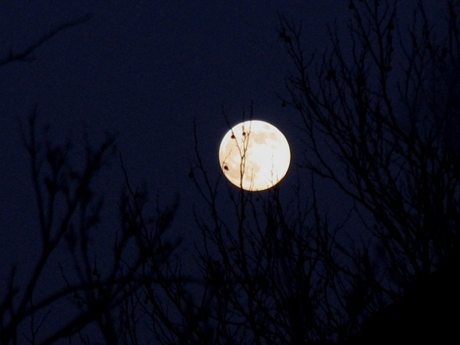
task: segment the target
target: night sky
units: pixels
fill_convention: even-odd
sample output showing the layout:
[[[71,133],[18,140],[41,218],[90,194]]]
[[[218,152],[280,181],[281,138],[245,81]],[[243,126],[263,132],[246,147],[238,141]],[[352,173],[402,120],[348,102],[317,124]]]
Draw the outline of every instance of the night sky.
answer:
[[[28,155],[21,141],[19,122],[24,122],[36,104],[39,127],[50,123],[50,137],[58,143],[68,139],[74,144],[78,161],[78,149],[84,146],[83,133],[87,132],[91,143],[96,144],[103,140],[105,132],[118,133],[118,146],[133,187],[147,186],[154,201],[157,192],[162,204],[166,205],[180,195],[180,207],[172,229],[186,239],[181,250],[191,252],[194,246],[187,248],[198,236],[193,217],[193,207],[200,207],[201,200],[195,187],[188,177],[191,163],[195,160],[193,123],[196,123],[200,153],[213,181],[219,177],[218,148],[221,139],[228,129],[222,108],[231,124],[239,123],[252,104],[255,118],[270,122],[283,131],[291,145],[293,159],[290,171],[281,186],[284,193],[289,194],[294,183],[297,164],[301,161],[300,139],[293,110],[282,106],[277,95],[287,96],[284,79],[292,67],[279,36],[279,13],[295,23],[302,21],[304,37],[308,38],[304,45],[307,52],[321,51],[327,46],[327,27],[337,17],[340,21],[348,15],[346,3],[335,0],[309,1],[178,1],[120,1],[61,1],[8,1],[0,4],[0,58],[22,50],[58,25],[91,14],[91,20],[61,32],[33,52],[31,61],[10,63],[0,68],[0,190],[0,293],[4,291],[4,282],[12,263],[17,263],[19,278],[28,273],[27,264],[34,260],[36,215]],[[117,202],[124,179],[119,160],[115,157],[112,167],[99,178],[100,191],[106,196],[104,214],[108,223],[100,230],[105,232],[118,225]],[[336,213],[347,211],[334,205],[335,199],[326,191],[322,197]],[[223,192],[228,183],[222,179]]]
[[[94,6],[90,1],[53,3],[45,1],[7,1],[0,12],[1,33],[0,42],[2,56],[22,50],[58,25],[91,14],[91,20],[61,32],[34,51],[32,61],[11,63],[0,69],[1,159],[0,195],[1,253],[3,262],[21,262],[31,258],[26,243],[34,243],[35,208],[28,155],[21,141],[19,122],[24,122],[36,104],[39,127],[50,123],[50,136],[57,144],[69,139],[77,150],[84,146],[83,133],[87,132],[91,143],[101,143],[105,132],[118,133],[118,146],[133,187],[147,186],[153,199],[157,193],[165,206],[172,201],[176,194],[180,194],[180,207],[174,227],[183,235],[193,232],[192,206],[200,203],[196,189],[188,177],[191,162],[195,161],[193,123],[197,125],[200,152],[213,179],[218,179],[220,172],[217,155],[220,140],[228,129],[222,108],[231,124],[239,123],[252,104],[255,118],[271,122],[286,134],[293,152],[292,172],[300,153],[295,144],[296,126],[290,118],[292,111],[282,107],[278,95],[285,96],[284,79],[291,66],[278,36],[279,13],[295,21],[303,20],[303,30],[311,39],[307,47],[323,47],[326,37],[326,25],[344,9],[333,1],[312,2],[308,1],[221,2],[145,1],[106,1]],[[99,182],[107,196],[105,211],[108,215],[116,213],[117,199],[124,180],[119,160],[115,159],[112,167]],[[283,183],[289,186],[291,173]],[[9,270],[1,270],[2,279]]]

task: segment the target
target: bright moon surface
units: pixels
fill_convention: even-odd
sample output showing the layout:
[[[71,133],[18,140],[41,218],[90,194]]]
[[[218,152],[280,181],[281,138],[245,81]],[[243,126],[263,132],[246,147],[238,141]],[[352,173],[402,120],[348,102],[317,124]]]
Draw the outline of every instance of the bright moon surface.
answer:
[[[277,184],[286,174],[289,168],[291,158],[290,149],[288,142],[284,135],[275,127],[267,122],[256,120],[252,120],[238,124],[228,131],[222,140],[219,151],[219,160],[222,171],[228,180],[237,187],[250,191],[260,191],[268,189]]]

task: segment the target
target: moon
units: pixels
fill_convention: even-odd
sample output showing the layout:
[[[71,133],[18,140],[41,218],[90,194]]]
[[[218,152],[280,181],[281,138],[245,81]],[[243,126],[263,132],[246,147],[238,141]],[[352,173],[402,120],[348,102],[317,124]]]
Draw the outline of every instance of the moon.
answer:
[[[284,177],[289,169],[291,157],[290,148],[286,137],[274,126],[266,122],[258,120],[250,120],[238,124],[228,131],[222,139],[219,150],[219,160],[221,168],[226,178],[233,184],[238,187],[248,191],[262,191],[271,188],[280,182]]]

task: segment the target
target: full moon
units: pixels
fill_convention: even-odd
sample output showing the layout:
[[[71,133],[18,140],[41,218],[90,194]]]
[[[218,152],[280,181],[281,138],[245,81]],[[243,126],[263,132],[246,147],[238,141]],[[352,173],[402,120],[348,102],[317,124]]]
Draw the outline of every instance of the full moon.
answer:
[[[290,149],[288,142],[284,135],[275,127],[267,122],[256,120],[250,120],[238,124],[228,131],[222,140],[219,150],[219,160],[221,168],[224,174],[229,181],[236,186],[248,191],[260,191],[268,189],[274,186],[281,181],[286,174],[289,167],[291,158]]]

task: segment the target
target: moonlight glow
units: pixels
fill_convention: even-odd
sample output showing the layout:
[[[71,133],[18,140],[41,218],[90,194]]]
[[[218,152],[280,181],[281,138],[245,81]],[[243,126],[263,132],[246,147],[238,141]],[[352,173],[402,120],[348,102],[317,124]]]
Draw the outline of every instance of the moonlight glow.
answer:
[[[222,140],[219,151],[219,159],[220,165],[224,174],[229,181],[238,187],[250,191],[259,191],[269,189],[278,183],[287,173],[290,163],[291,158],[289,145],[284,135],[274,126],[266,122],[255,120],[241,123],[235,126],[226,134]]]

